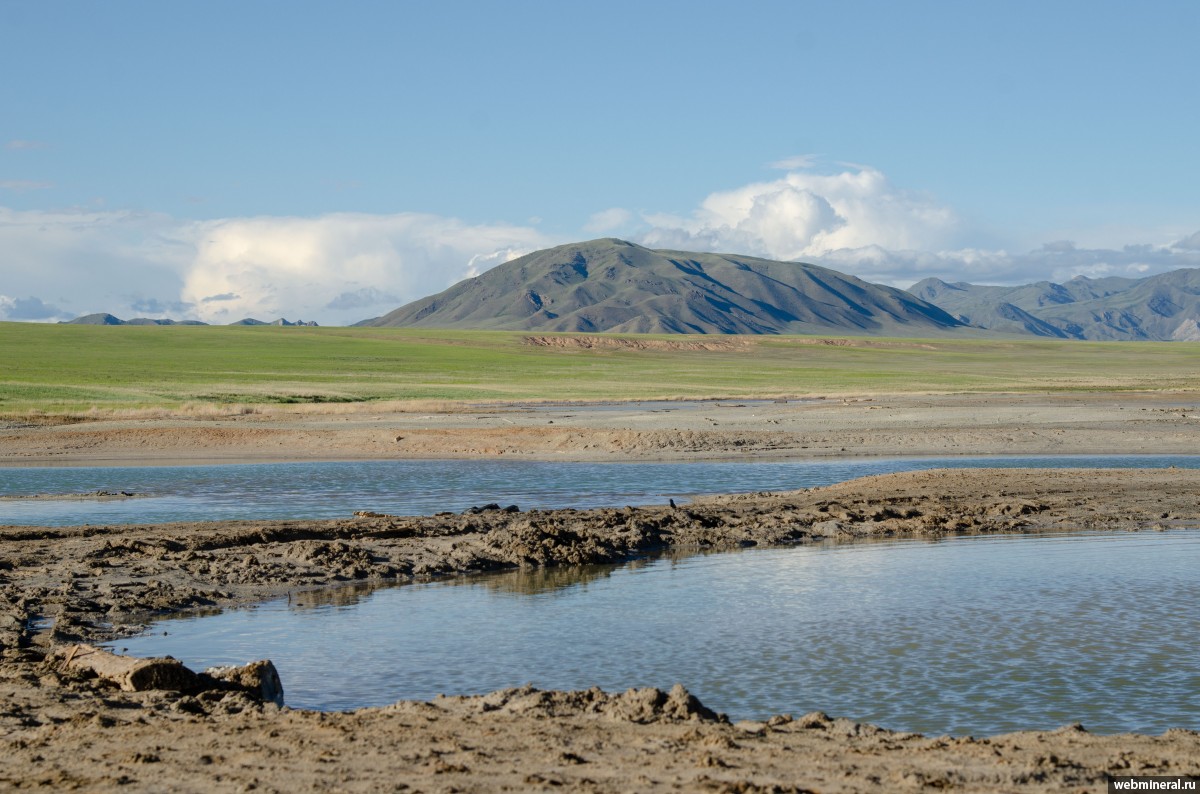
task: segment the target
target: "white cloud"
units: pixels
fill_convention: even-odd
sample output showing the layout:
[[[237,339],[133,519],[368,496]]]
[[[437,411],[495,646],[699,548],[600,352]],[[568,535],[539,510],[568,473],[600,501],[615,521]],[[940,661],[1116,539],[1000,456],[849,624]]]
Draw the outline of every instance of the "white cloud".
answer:
[[[778,160],[769,164],[769,168],[789,171],[798,170],[805,170],[813,167],[816,163],[818,158],[814,155],[797,155]]]
[[[1023,253],[965,248],[940,252],[918,251],[890,251],[877,247],[839,251],[811,259],[814,263],[857,275],[865,279],[907,288],[923,278],[934,277],[950,282],[961,281],[985,284],[1011,285],[1041,281],[1063,282],[1077,276],[1138,278],[1181,268],[1200,267],[1200,251],[1184,251],[1169,245],[1151,245],[1131,246],[1123,250],[1066,248],[1051,245]]]
[[[586,233],[601,234],[620,229],[631,223],[634,219],[633,213],[623,208],[615,207],[592,214],[583,229]]]
[[[165,215],[77,210],[46,212],[0,209],[0,282],[9,295],[41,294],[71,316],[104,311],[126,319],[140,314],[225,323],[251,316],[266,320],[280,317],[314,319],[324,324],[343,324],[365,319],[362,307],[336,298],[345,294],[390,296],[395,304],[379,308],[390,310],[520,255],[557,242],[526,226],[474,225],[452,218],[412,213],[389,215],[334,214],[314,218],[264,217],[197,222],[178,220]]]
[[[104,212],[77,209],[54,211],[16,211],[0,207],[0,282],[9,295],[38,295],[70,316],[99,312],[128,316],[135,301],[148,299],[177,300],[182,282],[179,274],[187,264],[188,245],[179,239],[180,223],[166,216],[148,213]]]
[[[375,215],[341,213],[310,218],[266,217],[212,221],[193,225],[195,252],[184,274],[181,300],[198,304],[195,311],[200,320],[225,324],[248,316],[269,320],[281,316],[339,323],[361,320],[354,301],[338,302],[337,297],[373,290],[397,296],[396,306],[443,289],[492,265],[548,244],[547,238],[527,227],[499,225],[471,225],[453,218],[413,213]],[[224,301],[203,301],[220,295]]]
[[[487,253],[477,254],[471,257],[462,278],[473,278],[499,265],[510,261],[550,243],[546,243],[540,246],[515,248],[515,247],[500,248]]]
[[[893,186],[881,172],[868,166],[840,162],[841,171],[825,174],[811,173],[815,157],[795,157],[779,161],[775,166],[795,169],[779,179],[712,193],[688,216],[644,214],[649,229],[638,236],[638,241],[651,247],[747,254],[816,263],[874,281],[905,287],[926,277],[997,284],[1013,284],[1043,280],[1065,281],[1077,275],[1138,277],[1184,267],[1200,267],[1200,232],[1177,241],[1123,246],[1118,249],[1076,247],[1076,242],[1060,239],[1047,241],[1037,250],[1021,253],[972,247],[963,243],[985,236],[967,228],[951,209],[925,196]]]
[[[323,324],[348,324],[436,292],[528,252],[564,241],[527,225],[471,224],[454,218],[413,212],[385,215],[341,213],[310,217],[257,217],[188,222],[160,214],[90,210],[17,211],[0,207],[0,286],[9,297],[0,298],[0,317],[15,319],[58,319],[96,312],[228,323],[247,317],[316,320]],[[1068,279],[1076,275],[1137,277],[1182,267],[1200,267],[1200,233],[1154,232],[1127,235],[1141,244],[1110,248],[1067,229],[1046,235],[1046,242],[1028,253],[992,250],[970,242],[985,237],[966,228],[953,211],[930,198],[894,187],[878,169],[843,164],[827,174],[795,169],[776,179],[709,194],[690,215],[632,214],[618,206],[597,212],[574,239],[636,224],[644,231],[633,239],[650,247],[718,251],[814,262],[868,279],[905,287],[925,277],[999,284]],[[779,164],[809,167],[809,158],[788,158]]]
[[[865,166],[827,175],[793,170],[780,179],[710,194],[689,217],[648,214],[642,218],[653,227],[640,238],[652,246],[735,252],[788,260],[815,257],[839,250],[878,246],[891,250],[938,249],[955,241],[960,225],[953,211],[927,198],[892,186],[881,172]]]

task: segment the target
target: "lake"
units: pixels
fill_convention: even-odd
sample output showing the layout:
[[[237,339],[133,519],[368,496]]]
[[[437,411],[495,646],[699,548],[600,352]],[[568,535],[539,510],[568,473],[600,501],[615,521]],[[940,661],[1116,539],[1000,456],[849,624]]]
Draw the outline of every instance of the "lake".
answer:
[[[117,644],[137,655],[173,654],[195,668],[271,657],[280,669],[290,706],[339,709],[532,684],[545,688],[669,686],[681,681],[708,705],[740,719],[821,710],[903,730],[984,735],[1081,721],[1094,732],[1160,732],[1169,726],[1200,728],[1200,655],[1194,652],[1200,597],[1200,529],[1160,532],[954,538],[941,541],[868,542],[654,559],[623,565],[471,577],[377,590],[347,587],[296,594],[293,598],[215,615],[156,623],[149,635]],[[356,510],[422,515],[491,502],[541,508],[661,503],[698,494],[816,487],[867,475],[942,467],[1200,467],[1198,456],[1070,456],[673,463],[560,463],[501,461],[414,461],[269,464],[177,467],[0,468],[0,495],[78,494],[99,490],[136,492],[144,497],[111,501],[72,498],[0,499],[0,523],[67,525],[225,519],[347,517]]]
[[[989,536],[815,545],[644,560],[624,565],[489,575],[373,590],[349,587],[311,592],[218,615],[156,622],[149,635],[115,643],[135,655],[172,654],[194,668],[271,658],[280,670],[290,707],[341,709],[449,694],[468,694],[531,683],[541,688],[576,689],[597,685],[609,690],[683,683],[707,705],[739,719],[818,710],[919,733],[988,735],[1020,729],[1051,729],[1077,720],[1094,732],[1160,732],[1171,726],[1200,729],[1200,610],[1200,529],[1159,532]]]

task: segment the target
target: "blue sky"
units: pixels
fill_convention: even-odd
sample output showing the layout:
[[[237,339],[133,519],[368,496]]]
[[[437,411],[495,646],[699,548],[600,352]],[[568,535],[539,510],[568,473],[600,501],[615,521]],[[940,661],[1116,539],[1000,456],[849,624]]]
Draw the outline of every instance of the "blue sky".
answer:
[[[523,252],[558,243],[614,234],[655,246],[726,251],[819,262],[868,278],[905,286],[925,276],[995,283],[1090,275],[1136,275],[1200,264],[1200,47],[1200,2],[1047,2],[656,2],[0,2],[0,318],[51,320],[93,311],[230,321],[249,314],[349,322],[382,313]]]

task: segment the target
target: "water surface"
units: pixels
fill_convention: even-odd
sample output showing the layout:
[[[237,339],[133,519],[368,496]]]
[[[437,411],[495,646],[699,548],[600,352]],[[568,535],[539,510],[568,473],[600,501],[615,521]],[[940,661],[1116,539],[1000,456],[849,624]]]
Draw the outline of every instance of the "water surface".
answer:
[[[416,516],[493,502],[529,508],[616,506],[660,503],[697,494],[781,490],[822,486],[862,476],[939,467],[1163,467],[1200,468],[1200,456],[1120,456],[992,457],[913,458],[756,462],[594,463],[424,460],[191,466],[187,467],[52,467],[0,468],[0,497],[40,494],[80,494],[99,490],[148,494],[148,498],[107,501],[68,499],[48,500],[0,499],[0,524],[49,525],[110,524],[229,519],[284,519],[349,517],[356,509]]]
[[[448,694],[482,693],[528,682],[542,688],[575,689],[598,685],[609,690],[683,683],[706,704],[737,719],[822,710],[904,731],[985,735],[1021,729],[1050,729],[1079,720],[1092,732],[1161,732],[1170,727],[1200,728],[1200,612],[1200,529],[1160,532],[980,537],[807,546],[661,559],[620,566],[468,577],[445,582],[372,591],[348,588],[320,591],[210,617],[159,622],[152,635],[117,643],[138,656],[169,653],[196,667],[271,658],[280,669],[289,706],[340,709]]]

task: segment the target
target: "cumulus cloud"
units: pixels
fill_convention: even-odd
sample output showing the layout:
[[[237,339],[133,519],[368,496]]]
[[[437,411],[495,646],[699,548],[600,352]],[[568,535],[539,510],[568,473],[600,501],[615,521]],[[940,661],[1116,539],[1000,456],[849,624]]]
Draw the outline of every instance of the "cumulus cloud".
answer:
[[[0,207],[0,284],[7,295],[43,296],[0,299],[0,318],[46,320],[104,311],[123,317],[148,316],[225,323],[248,317],[316,320],[324,324],[349,324],[433,293],[531,251],[565,241],[526,225],[476,224],[422,212],[381,215],[337,213],[313,217],[261,217],[187,221],[160,214],[87,210],[17,211]],[[976,236],[950,209],[931,198],[896,187],[878,169],[843,164],[826,173],[815,173],[811,158],[789,158],[778,163],[790,169],[779,178],[710,194],[690,214],[633,214],[619,207],[598,211],[574,239],[636,225],[641,231],[632,239],[652,247],[730,252],[817,263],[871,280],[906,287],[925,277],[998,284],[1067,279],[1077,275],[1136,277],[1182,267],[1200,267],[1200,232],[1181,238],[1140,240],[1121,248],[1081,247],[1058,231],[1039,248],[1022,254],[971,245]]]
[[[710,194],[689,217],[647,213],[642,218],[653,227],[640,238],[652,246],[742,253],[787,260],[820,256],[839,250],[878,246],[891,250],[938,250],[955,241],[960,225],[953,211],[924,196],[894,187],[877,169],[861,166],[826,175],[803,170],[792,171],[776,181],[754,183],[735,189]],[[808,163],[808,159],[791,158],[781,164]]]
[[[247,317],[315,319],[327,325],[362,320],[365,296],[394,300],[394,306],[425,296],[517,256],[557,242],[526,226],[474,225],[453,218],[413,213],[389,215],[335,214],[313,218],[267,217],[188,222],[157,214],[84,211],[16,211],[0,207],[0,281],[8,294],[43,294],[54,289],[54,302],[72,316],[103,311],[125,317],[139,314],[224,323]]]
[[[264,317],[293,316],[351,323],[365,318],[347,313],[361,306],[338,302],[338,296],[366,289],[397,296],[398,304],[436,292],[493,264],[549,244],[545,237],[528,227],[468,224],[456,219],[417,213],[378,215],[339,213],[312,218],[272,217],[221,220],[194,224],[195,251],[184,275],[180,299],[197,304],[196,315],[208,322],[231,322],[246,316]],[[236,296],[219,302],[204,302],[205,296]]]
[[[832,173],[814,173],[816,157],[802,156],[780,160],[772,166],[790,171],[783,178],[710,194],[691,215],[644,214],[641,219],[651,227],[636,238],[650,247],[751,254],[780,260],[800,260],[822,265],[874,281],[905,287],[926,277],[994,284],[1013,284],[1043,280],[1064,281],[1076,276],[1138,277],[1184,267],[1200,267],[1200,232],[1175,242],[1141,242],[1118,249],[1080,248],[1071,240],[1049,240],[1038,250],[1018,253],[974,247],[964,244],[977,236],[952,210],[929,197],[893,186],[882,172],[868,166],[844,163]]]

